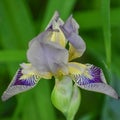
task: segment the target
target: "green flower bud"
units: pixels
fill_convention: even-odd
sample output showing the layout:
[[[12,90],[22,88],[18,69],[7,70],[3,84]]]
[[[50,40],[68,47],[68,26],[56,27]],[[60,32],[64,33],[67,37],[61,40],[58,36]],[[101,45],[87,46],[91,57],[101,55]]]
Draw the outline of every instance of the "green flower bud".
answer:
[[[64,114],[67,119],[68,120],[73,120],[76,113],[79,107],[80,101],[80,93],[78,88],[76,87],[78,86],[73,86],[73,84],[71,78],[67,76],[63,76],[65,77],[61,77],[63,78],[59,80],[57,78],[55,84],[55,85],[51,95],[51,99],[54,106]]]
[[[75,115],[78,110],[81,100],[81,97],[79,88],[75,85],[74,84],[73,89],[70,103],[66,117],[67,117],[67,120],[73,120]]]

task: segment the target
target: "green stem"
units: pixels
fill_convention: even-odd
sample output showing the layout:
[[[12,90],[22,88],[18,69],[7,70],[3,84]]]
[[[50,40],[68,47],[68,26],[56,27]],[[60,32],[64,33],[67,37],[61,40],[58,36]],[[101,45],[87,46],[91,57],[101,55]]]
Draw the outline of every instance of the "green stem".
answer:
[[[102,15],[102,20],[103,24],[102,25],[104,37],[105,44],[106,54],[106,61],[109,68],[110,68],[111,62],[111,32],[110,17],[110,0],[102,0],[102,9],[101,7]]]

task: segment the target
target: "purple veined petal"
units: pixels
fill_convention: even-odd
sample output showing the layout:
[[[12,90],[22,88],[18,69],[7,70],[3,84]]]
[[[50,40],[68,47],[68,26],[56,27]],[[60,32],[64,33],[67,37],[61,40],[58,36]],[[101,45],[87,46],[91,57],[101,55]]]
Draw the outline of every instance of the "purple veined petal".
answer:
[[[2,101],[5,101],[13,96],[17,94],[28,90],[34,87],[35,87],[38,82],[40,78],[39,76],[35,75],[28,75],[25,79],[21,79],[22,75],[23,77],[22,68],[19,68],[14,77],[13,78],[13,79],[6,90],[4,92],[1,98],[2,98]]]
[[[87,90],[92,91],[103,93],[112,97],[116,99],[119,99],[119,97],[115,90],[109,85],[107,84],[103,73],[101,69],[100,68],[93,65],[88,64],[84,65],[78,64],[78,66],[74,66],[76,65],[73,66],[77,68],[77,70],[73,69],[75,72],[71,75],[75,76],[73,78],[77,86],[78,86],[83,89]],[[79,72],[78,73],[78,68],[81,71]]]
[[[76,80],[75,80],[77,85],[81,88],[92,91],[103,93],[112,97],[116,99],[120,98],[119,97],[115,90],[109,85],[107,84],[103,73],[101,69],[98,67],[91,65],[87,65],[87,68],[86,71],[88,75],[89,73],[90,77],[89,77],[83,73],[84,74],[78,75],[75,76]]]

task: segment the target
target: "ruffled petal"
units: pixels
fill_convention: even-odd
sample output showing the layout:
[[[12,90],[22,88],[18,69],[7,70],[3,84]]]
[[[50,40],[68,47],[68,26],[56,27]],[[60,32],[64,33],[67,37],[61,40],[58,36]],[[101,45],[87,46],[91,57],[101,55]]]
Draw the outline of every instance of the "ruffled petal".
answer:
[[[64,71],[64,70],[68,70],[63,68],[65,68],[68,62],[68,51],[64,48],[58,44],[54,42],[49,41],[45,42],[45,39],[44,42],[42,42],[39,40],[34,40],[30,46],[27,52],[27,57],[30,63],[41,73],[45,72],[49,72],[53,74],[56,74],[60,69],[64,69],[62,70],[65,72],[67,71]]]
[[[62,30],[65,35],[66,39],[68,40],[70,44],[69,53],[69,60],[75,59],[76,58],[82,56],[82,55],[84,52],[86,48],[86,45],[84,41],[78,34],[79,25],[77,23],[72,17],[71,15],[63,26],[61,26],[61,28]]]
[[[34,75],[33,72],[31,72],[27,74],[28,73],[24,74],[23,73],[24,68],[23,70],[23,68],[19,68],[15,75],[13,79],[6,90],[6,92],[5,90],[2,96],[2,100],[5,101],[13,96],[17,94],[28,90],[34,87],[35,87],[38,82],[40,78],[40,76],[35,73]]]
[[[110,86],[107,84],[103,73],[101,69],[100,68],[93,65],[87,64],[85,65],[77,63],[70,63],[69,65],[70,73],[72,76],[76,84],[81,88],[87,90],[98,92],[103,93],[112,97],[116,99],[120,98],[119,97],[115,90]]]

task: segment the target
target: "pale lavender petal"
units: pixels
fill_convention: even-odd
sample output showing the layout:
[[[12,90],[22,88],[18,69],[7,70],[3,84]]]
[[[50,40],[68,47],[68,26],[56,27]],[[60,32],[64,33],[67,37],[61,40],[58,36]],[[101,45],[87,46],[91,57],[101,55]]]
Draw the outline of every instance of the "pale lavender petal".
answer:
[[[66,66],[68,62],[68,51],[64,48],[58,44],[50,41],[45,42],[35,41],[33,41],[27,52],[27,57],[29,61],[40,73],[44,72],[48,72],[55,73],[60,69]]]
[[[29,43],[29,48],[31,46],[34,41],[45,42],[46,40],[50,40],[51,33],[48,29],[47,31],[45,31],[41,33],[37,36],[32,39]]]
[[[118,99],[119,97],[115,90],[110,86],[107,84],[105,78],[101,69],[95,66],[91,65],[87,65],[87,69],[85,70],[83,74],[77,75],[75,75],[75,82],[79,87],[84,89],[87,90],[98,92],[106,94],[114,98]]]
[[[28,76],[26,79],[19,79],[23,76],[22,69],[21,67],[20,70],[19,68],[15,75],[13,79],[6,90],[3,94],[2,96],[2,100],[5,101],[13,96],[17,94],[28,90],[32,88],[38,83],[39,79],[39,77],[35,75]]]
[[[75,47],[73,48],[77,50],[75,52],[79,53],[77,54],[79,55],[75,57],[81,57],[85,51],[86,49],[86,45],[83,39],[78,35],[74,33],[70,33],[72,34],[67,38],[72,46]],[[72,49],[71,47],[70,49]]]
[[[72,48],[70,45],[70,55],[71,59],[69,60],[71,60],[78,57],[82,56],[84,52],[86,49],[86,45],[84,41],[78,34],[79,25],[77,23],[72,17],[71,15],[63,26],[60,26],[61,29],[65,35],[66,38],[69,42],[71,46],[72,44]],[[72,55],[76,52],[78,54],[74,55]]]
[[[79,25],[78,24],[75,20],[74,18],[73,20],[72,14],[67,20],[63,26],[62,27],[64,30],[67,38],[72,32],[73,34],[73,32],[77,34],[78,34]]]
[[[58,25],[59,26],[64,24],[63,20],[60,18],[59,19],[59,14],[56,10],[52,18],[46,28],[46,31],[48,29],[52,29],[54,27],[54,23],[55,21]]]

